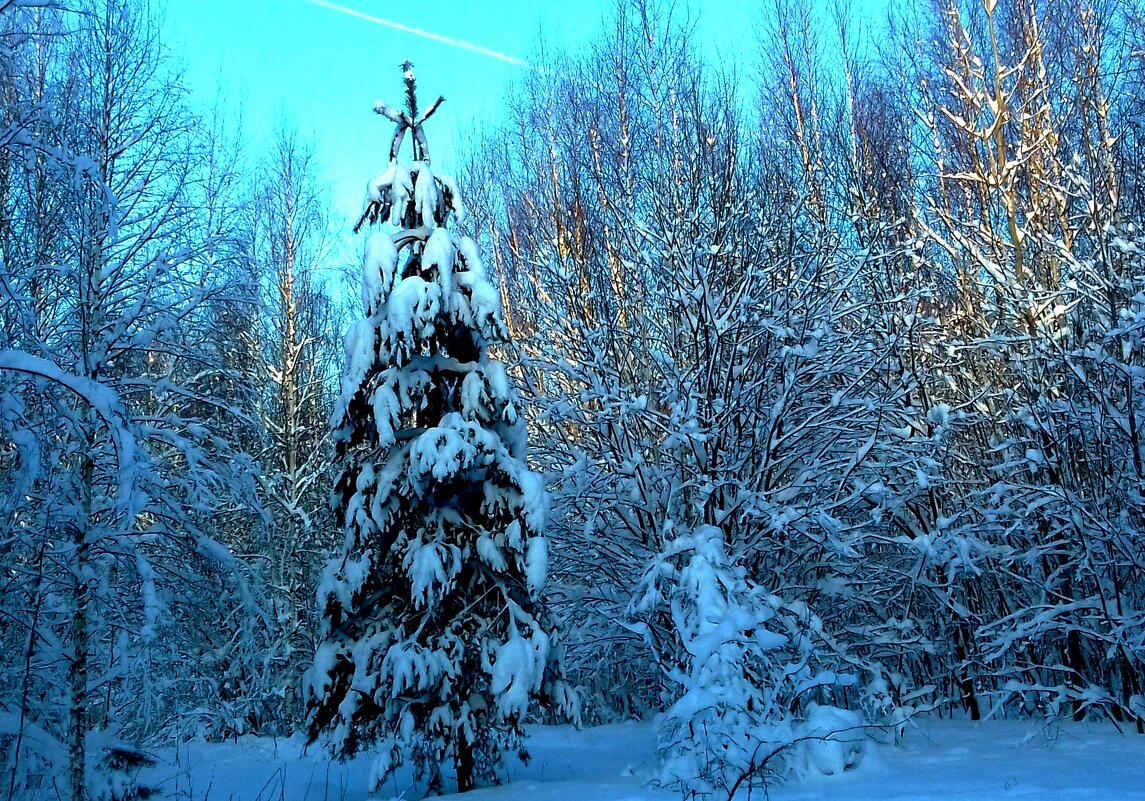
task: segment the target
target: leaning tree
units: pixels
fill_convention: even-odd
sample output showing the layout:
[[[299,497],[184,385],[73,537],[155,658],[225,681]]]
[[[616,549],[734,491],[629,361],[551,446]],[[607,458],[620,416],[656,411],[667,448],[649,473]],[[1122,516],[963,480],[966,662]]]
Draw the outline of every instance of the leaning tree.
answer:
[[[441,765],[452,759],[460,792],[497,779],[506,750],[523,751],[522,722],[532,701],[575,715],[573,696],[560,679],[553,633],[540,594],[547,571],[547,544],[542,534],[547,504],[543,481],[525,465],[525,431],[504,366],[488,357],[488,346],[508,342],[497,293],[484,272],[475,243],[452,227],[464,214],[454,182],[432,172],[423,126],[444,98],[419,114],[413,69],[403,63],[407,109],[401,112],[379,102],[374,110],[396,124],[387,171],[369,184],[365,211],[356,228],[376,227],[365,246],[362,282],[363,315],[346,337],[347,366],[333,420],[339,476],[332,501],[346,532],[343,550],[325,569],[318,591],[320,643],[305,682],[310,739],[326,733],[336,755],[345,758],[370,745],[380,746],[371,782],[376,789],[408,755],[432,792],[442,789]],[[413,161],[398,160],[407,133],[411,134]]]

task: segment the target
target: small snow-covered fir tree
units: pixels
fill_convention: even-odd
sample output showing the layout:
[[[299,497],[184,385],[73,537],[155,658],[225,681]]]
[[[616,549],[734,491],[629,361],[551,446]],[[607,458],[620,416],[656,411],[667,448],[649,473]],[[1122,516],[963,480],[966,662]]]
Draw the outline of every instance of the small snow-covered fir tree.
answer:
[[[692,796],[734,796],[738,787],[756,784],[801,768],[828,774],[859,764],[865,747],[861,719],[854,713],[815,703],[815,695],[853,684],[853,676],[819,669],[811,636],[822,624],[802,603],[786,603],[751,579],[727,549],[721,529],[702,524],[689,534],[673,539],[649,565],[638,587],[630,609],[674,691],[675,701],[658,719],[657,738],[662,781]]]
[[[658,721],[657,741],[662,762],[661,779],[667,784],[701,795],[730,790],[741,777],[755,772],[774,747],[773,742],[793,739],[783,732],[791,723],[773,682],[788,638],[771,630],[767,624],[775,622],[776,604],[768,604],[762,588],[747,580],[742,568],[729,564],[721,530],[701,524],[693,533],[674,539],[648,569],[635,595],[632,611],[647,622],[641,626],[670,682],[683,692]]]
[[[460,792],[496,780],[506,750],[523,751],[522,722],[534,699],[574,715],[573,696],[560,680],[551,628],[540,595],[547,571],[547,544],[542,534],[547,504],[543,482],[525,463],[525,433],[503,365],[487,358],[487,346],[508,341],[496,291],[486,276],[475,243],[449,227],[463,213],[454,182],[432,172],[422,125],[443,99],[419,115],[413,70],[404,63],[407,109],[401,112],[379,102],[374,109],[397,125],[387,171],[369,184],[366,211],[359,223],[384,227],[370,236],[364,249],[362,294],[364,314],[346,337],[347,365],[333,421],[340,475],[332,501],[347,531],[343,552],[326,567],[319,589],[320,643],[304,682],[310,739],[326,731],[337,756],[347,757],[370,745],[380,746],[371,784],[376,788],[408,754],[433,793],[442,789],[441,765],[452,759]],[[413,162],[398,161],[405,134],[412,134]]]

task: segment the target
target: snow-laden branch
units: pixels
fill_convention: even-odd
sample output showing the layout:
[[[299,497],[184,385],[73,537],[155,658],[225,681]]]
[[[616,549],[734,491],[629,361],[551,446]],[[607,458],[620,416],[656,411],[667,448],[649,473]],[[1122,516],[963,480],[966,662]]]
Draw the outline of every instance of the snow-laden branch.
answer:
[[[126,417],[118,396],[113,389],[104,384],[86,377],[67,372],[51,361],[21,351],[6,349],[0,351],[0,370],[5,370],[49,381],[67,390],[81,399],[102,421],[112,440],[119,469],[120,484],[119,491],[121,500],[129,499],[133,494],[137,461],[134,437],[127,423]]]

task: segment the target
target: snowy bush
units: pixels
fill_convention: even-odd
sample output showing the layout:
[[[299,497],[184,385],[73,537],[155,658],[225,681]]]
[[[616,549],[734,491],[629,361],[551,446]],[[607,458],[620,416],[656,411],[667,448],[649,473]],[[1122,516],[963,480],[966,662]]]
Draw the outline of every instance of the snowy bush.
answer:
[[[140,781],[140,771],[156,765],[155,758],[133,746],[119,741],[105,732],[97,732],[88,737],[89,759],[94,763],[88,770],[87,798],[91,801],[142,801],[159,793],[158,788]]]
[[[869,728],[858,714],[847,710],[810,703],[807,716],[796,728],[797,740],[800,745],[799,754],[802,772],[835,775],[859,766],[871,745],[867,732]]]

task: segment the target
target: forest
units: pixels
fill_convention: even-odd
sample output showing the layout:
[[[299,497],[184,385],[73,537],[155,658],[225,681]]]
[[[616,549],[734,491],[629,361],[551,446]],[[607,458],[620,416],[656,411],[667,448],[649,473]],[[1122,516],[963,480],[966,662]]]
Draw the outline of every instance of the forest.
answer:
[[[586,47],[545,50],[505,93],[505,113],[469,141],[454,178],[434,171],[433,124],[450,112],[398,57],[378,68],[385,103],[363,108],[362,124],[397,128],[354,232],[333,230],[314,148],[285,123],[260,150],[188,92],[147,0],[0,0],[0,798],[117,801],[148,797],[137,771],[164,744],[257,735],[324,741],[336,757],[377,752],[376,783],[410,763],[429,793],[497,783],[505,755],[525,750],[525,723],[595,724],[655,717],[661,781],[690,797],[726,798],[793,773],[813,722],[891,740],[915,716],[1107,721],[1130,736],[1145,733],[1145,203],[1145,4],[1137,0],[898,0],[877,30],[842,3],[761,0],[751,65],[713,65],[695,41],[695,11],[655,0],[617,0],[609,21]],[[344,257],[343,235],[365,256]]]

